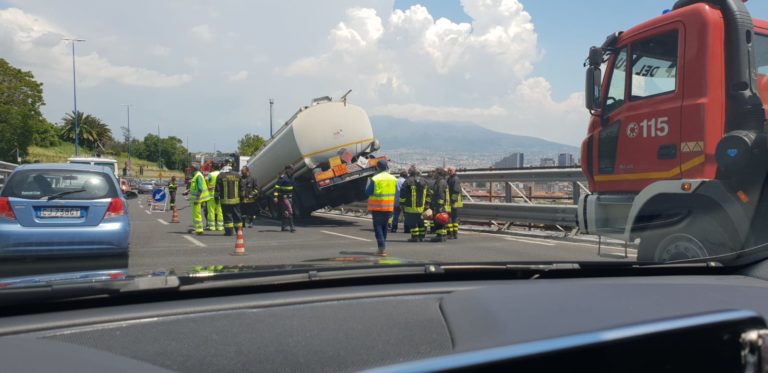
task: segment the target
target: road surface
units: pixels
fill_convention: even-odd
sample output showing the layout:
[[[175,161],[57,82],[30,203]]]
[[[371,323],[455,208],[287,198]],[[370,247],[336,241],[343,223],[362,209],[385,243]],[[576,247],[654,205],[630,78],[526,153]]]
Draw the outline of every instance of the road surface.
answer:
[[[263,218],[252,228],[244,228],[247,256],[232,256],[236,238],[223,236],[223,232],[208,232],[201,236],[187,233],[191,227],[191,214],[186,201],[179,199],[180,223],[171,223],[171,212],[148,211],[147,195],[140,195],[139,199],[130,201],[132,228],[129,270],[130,274],[143,274],[161,270],[174,270],[178,273],[189,272],[195,265],[253,265],[306,264],[331,259],[371,263],[375,260],[376,244],[370,219],[329,213],[315,213],[312,218],[299,222],[295,233],[281,232],[279,221]],[[603,245],[602,254],[598,255],[596,243],[571,239],[476,232],[463,230],[458,240],[449,240],[444,243],[408,243],[409,234],[391,232],[386,246],[391,258],[424,261],[451,262],[474,262],[636,260],[636,250],[629,249],[629,258],[624,258],[624,247]]]

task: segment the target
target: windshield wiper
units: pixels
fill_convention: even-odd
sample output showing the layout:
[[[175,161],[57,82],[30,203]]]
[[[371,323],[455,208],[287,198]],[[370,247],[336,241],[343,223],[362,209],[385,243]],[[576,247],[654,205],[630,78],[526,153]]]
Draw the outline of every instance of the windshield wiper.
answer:
[[[48,196],[46,200],[49,201],[60,198],[66,195],[77,193],[84,192],[87,190],[85,189],[77,189],[79,190],[74,190],[66,191],[58,193]]]

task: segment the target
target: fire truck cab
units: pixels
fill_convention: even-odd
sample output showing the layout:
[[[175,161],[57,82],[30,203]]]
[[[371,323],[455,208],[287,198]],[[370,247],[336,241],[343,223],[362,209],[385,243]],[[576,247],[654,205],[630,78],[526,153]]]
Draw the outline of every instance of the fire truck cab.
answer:
[[[586,106],[591,114],[587,136],[582,145],[582,167],[592,193],[580,197],[578,218],[581,231],[631,241],[640,238],[638,261],[658,262],[681,261],[708,258],[737,259],[747,247],[768,242],[768,235],[759,224],[768,224],[768,198],[762,199],[768,160],[765,102],[768,97],[768,22],[752,18],[741,0],[679,0],[671,11],[627,30],[610,34],[601,47],[592,47],[586,62]]]

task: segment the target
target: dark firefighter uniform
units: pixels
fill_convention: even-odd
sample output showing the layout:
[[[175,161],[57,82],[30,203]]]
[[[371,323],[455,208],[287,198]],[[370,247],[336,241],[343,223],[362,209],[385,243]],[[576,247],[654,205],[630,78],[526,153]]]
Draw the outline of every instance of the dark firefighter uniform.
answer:
[[[175,210],[176,192],[177,194],[178,186],[174,178],[170,181],[168,185],[168,189],[170,200],[170,206],[171,210]]]
[[[277,204],[279,213],[281,217],[281,231],[287,231],[289,226],[291,232],[295,232],[293,213],[293,203],[294,181],[292,175],[292,168],[286,167],[285,171],[279,178],[275,186],[273,195],[275,203]]]
[[[428,191],[427,182],[420,175],[416,174],[408,177],[401,187],[399,199],[399,203],[403,210],[405,220],[404,225],[410,228],[411,237],[408,242],[423,241],[426,233],[424,221],[422,215],[425,209]]]
[[[257,206],[257,198],[259,194],[256,177],[252,175],[241,174],[241,181],[243,193],[241,197],[241,205],[243,220],[243,222],[247,224],[249,228],[252,227],[255,222],[258,209]]]
[[[459,177],[454,173],[448,177],[447,182],[450,195],[450,202],[451,208],[450,217],[451,221],[447,228],[448,237],[450,238],[457,239],[459,230],[459,210],[463,207],[461,183]]]
[[[233,234],[234,230],[242,227],[242,222],[240,208],[240,197],[241,193],[240,174],[232,171],[227,171],[219,174],[216,179],[216,183],[214,195],[217,202],[221,205],[225,235],[229,236]]]
[[[444,211],[450,214],[451,210],[450,195],[450,190],[443,174],[437,174],[435,180],[434,187],[431,194],[431,206],[434,216],[440,212]],[[436,231],[436,237],[431,240],[434,242],[445,242],[447,235],[446,225],[438,224],[436,219],[432,221],[435,225]]]
[[[427,194],[426,195],[426,204],[425,208],[432,210],[433,215],[440,211],[435,211],[432,207],[432,198],[434,193],[435,185],[435,180],[433,174],[431,176],[425,179]],[[435,233],[434,219],[430,220],[424,220],[424,233]]]

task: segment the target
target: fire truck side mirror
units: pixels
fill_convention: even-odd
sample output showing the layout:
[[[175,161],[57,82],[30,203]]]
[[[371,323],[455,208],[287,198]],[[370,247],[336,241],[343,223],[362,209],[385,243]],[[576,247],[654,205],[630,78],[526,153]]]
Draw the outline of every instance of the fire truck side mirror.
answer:
[[[593,66],[589,66],[586,71],[585,94],[585,105],[588,110],[595,110],[599,109],[599,105],[601,82],[601,71],[600,67]]]

